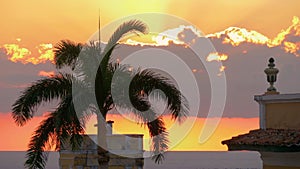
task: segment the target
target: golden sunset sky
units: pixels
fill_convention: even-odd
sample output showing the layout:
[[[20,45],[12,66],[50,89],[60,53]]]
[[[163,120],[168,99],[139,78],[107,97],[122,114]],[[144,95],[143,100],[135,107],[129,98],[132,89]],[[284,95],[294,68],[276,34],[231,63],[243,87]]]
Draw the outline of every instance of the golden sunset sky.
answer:
[[[64,39],[69,39],[76,42],[86,42],[94,33],[98,31],[98,17],[100,8],[101,20],[101,28],[110,23],[123,17],[143,13],[150,13],[154,12],[168,14],[181,18],[192,24],[205,34],[212,34],[218,32],[223,31],[229,27],[238,27],[256,31],[271,39],[276,38],[281,31],[290,27],[294,18],[295,25],[299,25],[300,9],[300,0],[294,0],[277,1],[273,0],[216,0],[212,1],[206,0],[132,0],[90,0],[86,1],[78,0],[53,0],[49,1],[29,0],[24,1],[20,0],[6,0],[1,2],[0,9],[1,22],[0,27],[0,48],[5,48],[9,56],[8,48],[13,51],[16,47],[8,45],[18,45],[18,52],[15,56],[26,55],[31,55],[36,58],[39,54],[47,60],[51,52],[53,45]],[[171,150],[192,150],[197,151],[206,150],[223,151],[227,148],[219,143],[223,140],[231,138],[233,136],[247,132],[252,129],[258,128],[258,118],[245,118],[242,116],[234,118],[223,118],[219,126],[213,136],[205,143],[201,145],[198,141],[200,130],[204,122],[204,118],[197,118],[191,131],[183,141]],[[38,124],[42,117],[36,117],[28,124],[24,127],[20,128],[14,124],[9,111],[0,109],[0,131],[4,139],[0,139],[0,150],[26,150],[27,144],[34,129]],[[137,129],[136,124],[130,124],[122,119],[118,119],[122,122],[116,124],[116,129],[121,133],[144,133],[147,138],[147,134],[143,128]],[[172,24],[165,20],[153,20],[147,23],[150,30],[153,26],[162,31],[172,28]],[[31,60],[35,65],[30,65],[28,70],[33,71],[38,66],[42,66],[39,61]],[[15,88],[15,86],[7,87],[4,82],[0,84],[0,91]],[[40,71],[37,75],[46,76],[54,74],[48,70]],[[299,51],[299,40],[293,47],[298,47],[295,52]],[[169,126],[173,124],[170,120],[166,118],[166,122]],[[110,116],[109,119],[116,120],[120,117]],[[1,68],[1,72],[8,71],[18,71],[16,70],[5,70]],[[93,129],[89,126],[88,131],[94,133]],[[129,126],[126,130],[121,125]],[[17,94],[11,98],[17,98]],[[248,53],[244,49],[243,52]],[[23,85],[20,89],[24,89]]]
[[[61,1],[57,0],[49,1],[41,1],[33,0],[23,1],[14,0],[12,1],[2,1],[0,7],[1,21],[0,44],[11,43],[15,43],[17,38],[21,38],[24,46],[30,48],[42,43],[50,43],[54,44],[63,39],[69,39],[79,42],[85,42],[91,35],[97,31],[99,7],[101,11],[101,27],[122,17],[141,13],[154,12],[164,13],[174,15],[182,18],[190,22],[196,26],[206,34],[214,33],[225,29],[231,26],[237,26],[255,30],[271,38],[273,38],[283,29],[289,26],[293,16],[300,16],[299,8],[300,2],[296,0],[279,1],[265,0],[246,0],[242,1],[228,0],[205,1],[191,0],[184,1],[178,0],[166,0],[162,1],[158,0],[149,1],[145,0],[112,0],[108,1],[100,0],[81,1],[77,0],[69,0]],[[154,20],[153,25],[161,24]],[[162,23],[168,25],[167,20]]]

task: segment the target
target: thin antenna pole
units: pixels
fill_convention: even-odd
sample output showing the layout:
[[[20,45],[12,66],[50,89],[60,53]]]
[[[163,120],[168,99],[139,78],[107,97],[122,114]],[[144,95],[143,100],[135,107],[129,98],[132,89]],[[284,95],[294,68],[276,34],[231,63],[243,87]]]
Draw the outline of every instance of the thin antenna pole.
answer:
[[[98,24],[98,34],[99,46],[100,54],[101,52],[101,39],[100,26],[100,9],[99,7],[99,11]]]

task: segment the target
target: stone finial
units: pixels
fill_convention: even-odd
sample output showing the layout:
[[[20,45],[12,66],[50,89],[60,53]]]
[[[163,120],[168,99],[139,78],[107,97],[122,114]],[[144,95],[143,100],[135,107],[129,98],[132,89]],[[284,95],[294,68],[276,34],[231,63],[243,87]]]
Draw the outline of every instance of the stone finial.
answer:
[[[277,75],[279,72],[279,71],[275,66],[274,62],[275,60],[271,57],[269,60],[268,68],[267,68],[263,71],[266,73],[267,77],[267,81],[268,81],[270,85],[271,86],[267,88],[267,92],[264,94],[278,94],[280,93],[276,91],[278,90],[274,87],[274,84],[277,80]]]

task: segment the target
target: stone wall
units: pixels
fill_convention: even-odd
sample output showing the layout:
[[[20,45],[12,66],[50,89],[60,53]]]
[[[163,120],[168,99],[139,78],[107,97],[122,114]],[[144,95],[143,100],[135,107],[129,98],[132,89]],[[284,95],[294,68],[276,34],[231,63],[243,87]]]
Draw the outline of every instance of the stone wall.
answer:
[[[258,95],[253,98],[259,103],[259,108],[260,128],[263,129],[269,128],[278,129],[300,129],[300,119],[299,121],[300,113],[300,96],[299,92],[294,94],[270,94]]]
[[[266,104],[266,127],[268,128],[287,129],[300,129],[300,102],[288,102],[284,103],[270,103]]]
[[[127,169],[125,168],[139,169],[143,168],[144,163],[143,154],[143,135],[139,134],[131,134],[123,135],[117,134],[107,135],[108,149],[110,153],[109,169]],[[98,164],[97,143],[97,135],[85,135],[83,142],[80,149],[72,151],[71,146],[67,143],[62,144],[59,161],[60,168],[65,169],[80,167],[86,169],[94,169],[98,168]]]

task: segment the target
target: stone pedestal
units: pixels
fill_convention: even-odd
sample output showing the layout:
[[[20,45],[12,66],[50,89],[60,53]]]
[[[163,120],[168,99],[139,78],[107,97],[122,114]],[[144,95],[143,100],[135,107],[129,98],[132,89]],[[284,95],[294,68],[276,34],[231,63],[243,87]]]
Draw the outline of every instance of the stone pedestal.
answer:
[[[295,119],[295,118],[300,117],[300,93],[295,93],[297,94],[270,94],[258,95],[254,96],[254,100],[258,102],[259,104],[259,108],[260,128],[263,129],[269,128],[282,129],[300,129],[300,121]]]

